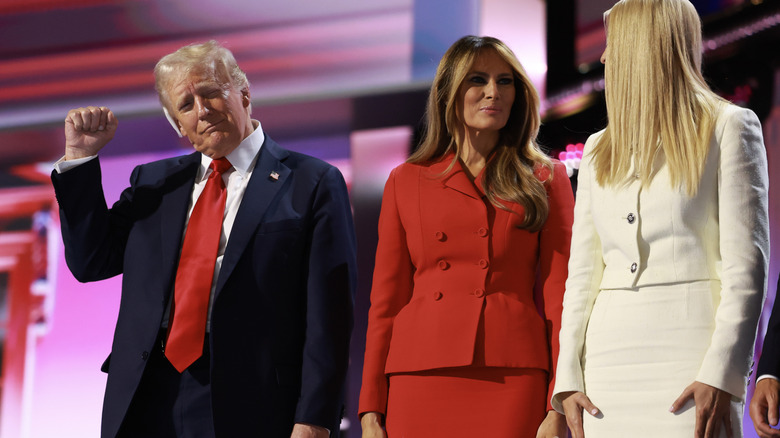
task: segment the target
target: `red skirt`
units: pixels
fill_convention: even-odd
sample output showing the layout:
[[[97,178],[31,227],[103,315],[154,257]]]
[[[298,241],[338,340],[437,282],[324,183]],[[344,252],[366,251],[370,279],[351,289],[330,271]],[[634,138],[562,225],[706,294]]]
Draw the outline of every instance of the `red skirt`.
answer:
[[[547,396],[547,373],[541,369],[484,367],[461,367],[449,369],[441,369],[411,373],[396,374],[390,375],[386,423],[388,438],[484,437],[499,438],[535,438],[538,427],[546,416]]]

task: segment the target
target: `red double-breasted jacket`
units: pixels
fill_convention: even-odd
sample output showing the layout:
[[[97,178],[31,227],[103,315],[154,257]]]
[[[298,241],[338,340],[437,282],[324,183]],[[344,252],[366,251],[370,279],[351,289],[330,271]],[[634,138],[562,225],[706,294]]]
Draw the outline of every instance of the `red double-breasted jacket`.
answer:
[[[555,160],[553,178],[545,184],[549,203],[549,216],[541,232],[531,232],[517,227],[524,215],[524,208],[516,203],[504,202],[512,211],[496,208],[487,200],[481,186],[481,173],[473,183],[458,162],[447,172],[454,155],[450,154],[431,164],[402,164],[393,170],[385,186],[379,223],[379,236],[373,280],[359,412],[386,412],[389,374],[469,365],[542,369],[548,372],[551,392],[558,348],[558,336],[569,253],[574,200],[570,183],[563,165]],[[540,166],[535,175],[542,181],[550,175],[548,169]]]

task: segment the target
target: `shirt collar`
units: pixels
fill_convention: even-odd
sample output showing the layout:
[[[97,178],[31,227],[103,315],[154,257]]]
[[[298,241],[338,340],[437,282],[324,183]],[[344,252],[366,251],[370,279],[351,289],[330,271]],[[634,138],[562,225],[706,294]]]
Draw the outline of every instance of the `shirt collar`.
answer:
[[[265,136],[261,125],[259,121],[253,119],[252,122],[255,130],[248,136],[230,153],[226,157],[236,171],[243,177],[249,173],[256,160],[265,139]],[[212,160],[209,156],[201,154],[200,182],[204,179]]]

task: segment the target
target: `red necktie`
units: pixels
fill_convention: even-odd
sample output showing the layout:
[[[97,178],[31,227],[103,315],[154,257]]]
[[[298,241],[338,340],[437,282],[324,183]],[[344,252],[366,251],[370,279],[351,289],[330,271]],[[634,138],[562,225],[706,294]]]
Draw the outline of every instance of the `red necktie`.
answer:
[[[209,176],[203,191],[197,200],[189,221],[185,235],[176,276],[170,326],[165,351],[165,355],[178,371],[182,372],[202,355],[211,287],[218,250],[227,193],[221,174],[233,167],[225,157],[212,161],[211,166],[212,172]]]

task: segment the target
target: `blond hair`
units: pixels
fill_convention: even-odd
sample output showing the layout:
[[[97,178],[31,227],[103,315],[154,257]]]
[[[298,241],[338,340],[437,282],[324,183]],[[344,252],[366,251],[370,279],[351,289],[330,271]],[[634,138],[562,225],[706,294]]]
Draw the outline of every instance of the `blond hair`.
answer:
[[[648,186],[656,170],[653,164],[660,150],[668,166],[672,188],[683,188],[691,196],[696,194],[708,151],[708,146],[718,107],[722,100],[710,90],[701,73],[702,50],[700,18],[689,0],[621,0],[604,14],[607,28],[607,45],[605,69],[606,103],[609,122],[604,133],[595,144],[592,154],[596,178],[599,184],[613,186],[628,182],[635,176],[629,174],[632,165],[643,186]]]
[[[540,126],[539,99],[536,91],[522,66],[512,51],[500,40],[490,37],[465,36],[454,43],[447,51],[439,63],[427,102],[425,134],[420,146],[406,161],[412,163],[426,163],[435,161],[451,151],[456,155],[448,169],[454,166],[462,151],[463,143],[461,126],[465,122],[459,118],[456,111],[458,91],[480,52],[484,50],[494,50],[512,69],[516,94],[507,123],[500,131],[499,139],[484,169],[483,188],[489,201],[498,208],[511,211],[501,200],[514,202],[524,207],[525,215],[520,227],[533,231],[541,229],[549,213],[546,190],[543,183],[533,173],[541,166],[547,167],[552,178],[552,162],[539,148],[535,141]]]
[[[185,46],[172,53],[165,56],[159,60],[154,69],[155,87],[161,103],[170,113],[174,114],[168,94],[168,89],[171,82],[184,74],[199,73],[212,74],[222,85],[226,89],[232,87],[243,92],[249,90],[249,83],[245,73],[239,67],[231,51],[224,47],[214,40],[207,42]]]

